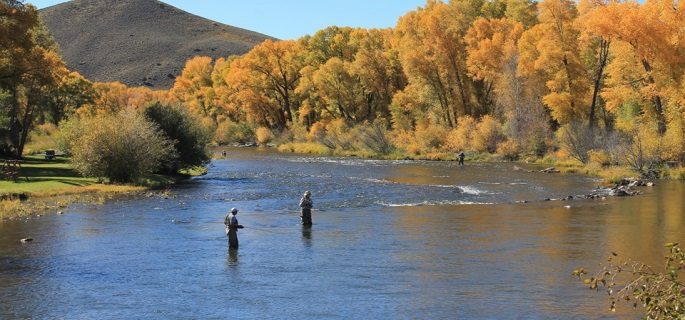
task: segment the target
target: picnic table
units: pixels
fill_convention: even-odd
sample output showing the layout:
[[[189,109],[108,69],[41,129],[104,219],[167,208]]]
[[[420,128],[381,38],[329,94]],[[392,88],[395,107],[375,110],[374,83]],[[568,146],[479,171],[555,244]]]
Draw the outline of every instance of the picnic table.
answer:
[[[45,151],[45,159],[49,160],[53,160],[54,159],[56,155],[55,154],[55,150],[50,150],[52,149]]]
[[[0,177],[7,180],[12,180],[16,182],[18,179],[21,166],[18,160],[5,160],[0,167]]]

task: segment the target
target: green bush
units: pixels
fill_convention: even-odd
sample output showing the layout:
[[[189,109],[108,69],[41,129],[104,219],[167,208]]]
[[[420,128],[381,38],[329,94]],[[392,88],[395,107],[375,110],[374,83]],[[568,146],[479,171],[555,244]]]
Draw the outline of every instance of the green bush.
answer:
[[[208,130],[203,127],[200,120],[192,115],[184,108],[180,105],[165,105],[158,101],[148,104],[145,108],[144,113],[146,118],[157,125],[169,140],[173,141],[173,146],[178,157],[172,161],[168,161],[164,163],[161,169],[162,173],[172,174],[176,173],[180,170],[206,165],[211,157],[208,147],[211,140],[211,135]]]
[[[74,120],[64,125],[62,136],[62,144],[72,155],[72,164],[76,170],[84,176],[108,179],[112,183],[128,183],[135,182],[145,174],[154,172],[160,168],[165,161],[173,161],[176,157],[172,142],[152,123],[139,114],[131,112],[121,112],[114,115],[90,119]]]

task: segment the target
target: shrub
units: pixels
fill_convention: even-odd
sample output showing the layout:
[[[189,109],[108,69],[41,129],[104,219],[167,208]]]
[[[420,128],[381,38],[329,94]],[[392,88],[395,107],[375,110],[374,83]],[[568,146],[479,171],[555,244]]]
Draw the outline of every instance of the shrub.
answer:
[[[377,121],[373,123],[366,123],[355,128],[360,142],[368,149],[380,155],[386,155],[394,151],[394,147],[388,136],[387,123],[383,121]]]
[[[207,129],[202,125],[200,119],[190,114],[185,108],[180,105],[165,105],[159,102],[153,102],[145,107],[144,113],[147,119],[157,125],[169,140],[173,141],[174,150],[177,156],[174,161],[166,161],[160,171],[170,174],[176,173],[180,170],[206,165],[210,158],[210,152],[208,146],[211,139],[211,135]]]
[[[432,153],[442,150],[446,143],[448,134],[447,130],[443,127],[439,125],[430,123],[425,123],[427,124],[418,125],[415,131],[415,137],[416,141],[419,145],[421,152],[425,154]]]
[[[609,295],[610,310],[615,310],[617,302],[624,301],[632,304],[633,308],[640,306],[644,307],[647,319],[682,319],[685,306],[685,301],[682,297],[682,293],[685,288],[681,279],[685,268],[685,254],[676,243],[666,243],[669,253],[666,257],[665,268],[663,274],[642,262],[629,259],[619,259],[614,252],[606,264],[600,267],[598,271],[589,277],[585,268],[580,268],[573,271],[572,275],[584,280],[590,289],[597,290],[600,285],[606,288]]]
[[[252,125],[245,123],[237,123],[227,120],[224,122],[220,123],[216,131],[215,135],[215,139],[217,143],[222,145],[231,144],[243,144],[250,143],[254,141],[254,129]]]
[[[603,150],[590,150],[587,152],[589,161],[592,162],[596,163],[602,166],[603,167],[607,167],[611,165],[612,164],[612,160],[611,156],[607,151]]]
[[[316,142],[323,141],[325,140],[326,132],[326,125],[321,121],[314,123],[311,127],[307,135],[306,134],[307,140],[307,141],[312,142]],[[331,147],[334,148],[334,146]]]
[[[318,122],[313,125],[308,136],[309,139],[313,139],[323,145],[331,149],[353,150],[354,142],[355,138],[350,128],[347,124],[344,119],[337,119],[329,123]]]
[[[144,174],[153,172],[160,168],[163,162],[176,159],[172,141],[166,139],[163,133],[152,123],[146,120],[142,115],[132,112],[121,112],[117,114],[98,118],[79,120],[66,127],[65,136],[74,139],[65,143],[72,154],[72,163],[77,171],[85,176],[109,179],[111,183],[122,183],[135,182]]]
[[[419,146],[415,143],[414,135],[412,131],[400,130],[395,129],[391,139],[394,145],[399,148],[412,155],[416,155],[420,154],[420,150]]]
[[[515,141],[510,139],[505,142],[499,144],[497,152],[506,160],[511,161],[515,161],[519,160],[520,156],[520,148],[519,144]]]
[[[275,139],[275,136],[271,130],[265,127],[260,127],[256,129],[255,133],[255,137],[258,144],[262,145],[266,145],[271,142]]]
[[[301,125],[293,124],[292,123],[291,127],[285,129],[278,134],[274,141],[275,145],[280,145],[290,143],[301,142],[306,141],[307,131],[306,127]]]
[[[589,126],[580,121],[573,121],[559,129],[557,133],[557,140],[559,141],[561,148],[567,152],[572,157],[578,160],[583,164],[587,164],[590,160],[587,152],[595,147],[595,141],[593,133]]]
[[[288,143],[280,145],[277,149],[281,152],[308,153],[315,154],[329,155],[332,154],[331,149],[317,143],[313,143],[309,142],[310,143]]]
[[[446,148],[447,148],[453,151],[462,151],[473,150],[472,145],[472,140],[473,134],[476,130],[477,121],[472,117],[469,116],[459,117],[457,127],[452,130],[448,133],[446,144]]]
[[[486,114],[476,126],[476,129],[473,135],[473,146],[477,152],[495,153],[497,150],[498,143],[505,141],[505,136],[503,132],[502,126],[497,120]]]
[[[635,170],[643,174],[650,175],[654,174],[653,170],[660,161],[660,157],[662,148],[662,139],[659,135],[656,128],[656,124],[639,124],[632,136],[632,141],[626,144],[622,144],[621,154],[626,163],[630,165]]]

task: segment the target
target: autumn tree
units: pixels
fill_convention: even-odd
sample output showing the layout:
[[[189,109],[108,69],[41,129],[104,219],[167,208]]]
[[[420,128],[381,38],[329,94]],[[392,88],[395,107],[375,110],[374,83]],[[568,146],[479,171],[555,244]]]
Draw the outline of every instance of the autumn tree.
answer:
[[[535,86],[528,84],[526,78],[518,74],[519,62],[518,42],[524,30],[523,24],[506,18],[496,19],[479,18],[475,21],[465,37],[468,55],[467,60],[467,66],[470,76],[493,87],[495,106],[489,114],[504,121],[509,136],[518,142],[518,146],[525,148],[536,153],[540,143],[546,138],[548,130],[547,117],[536,95]]]
[[[332,58],[312,73],[304,73],[309,77],[308,81],[312,84],[311,89],[316,90],[317,96],[321,102],[320,104],[322,109],[318,112],[324,116],[328,116],[334,119],[341,118],[346,120],[349,124],[357,123],[372,118],[371,111],[367,103],[364,88],[356,75],[351,71],[351,64],[336,58]]]
[[[666,130],[665,108],[669,102],[663,100],[668,89],[682,85],[684,59],[681,53],[683,49],[683,35],[681,27],[685,21],[683,4],[679,2],[652,0],[641,4],[634,2],[621,2],[611,3],[597,9],[595,14],[598,18],[591,21],[594,32],[600,36],[622,42],[612,51],[616,58],[616,64],[622,64],[622,67],[610,67],[611,87],[604,93],[609,107],[614,111],[632,100],[643,106],[644,114],[658,122],[657,130],[662,135]]]
[[[329,121],[334,118],[340,116],[350,119],[339,112],[331,113],[329,105],[332,82],[324,81],[325,71],[319,69],[343,71],[339,68],[330,68],[339,62],[350,76],[345,80],[341,79],[337,82],[347,81],[356,76],[351,69],[351,64],[354,60],[360,45],[359,38],[363,36],[363,30],[346,27],[331,26],[318,31],[312,36],[306,36],[298,40],[304,61],[300,72],[304,78],[298,84],[296,91],[301,100],[297,122],[303,124],[308,129],[317,121]],[[341,102],[352,108],[358,108],[347,102]],[[331,75],[329,81],[336,75]],[[361,93],[359,89],[352,89]],[[358,84],[362,79],[357,79]],[[327,82],[327,86],[321,86]]]
[[[126,91],[127,93],[128,87],[120,82],[111,82],[107,83],[97,82],[93,84],[93,99],[92,103],[81,106],[77,111],[77,114],[82,117],[93,117],[101,115],[113,114],[126,109],[128,101]]]
[[[550,109],[552,118],[559,123],[564,124],[569,122],[573,119],[588,119],[588,102],[589,87],[584,67],[581,58],[578,40],[580,34],[574,23],[577,16],[577,10],[574,2],[567,0],[544,0],[537,5],[540,11],[539,23],[525,32],[522,36],[523,45],[518,46],[522,50],[529,50],[521,55],[522,62],[520,70],[524,76],[544,76],[545,82],[549,91],[542,99],[546,106]],[[536,73],[536,71],[543,69],[543,73]]]
[[[191,110],[191,112],[205,118],[209,119],[216,125],[219,121],[220,115],[225,112],[217,102],[218,98],[216,92],[215,80],[225,84],[225,78],[218,77],[215,73],[215,68],[210,57],[194,57],[187,61],[181,75],[177,77],[173,87],[169,92],[170,96],[173,100],[181,103]],[[223,60],[217,63],[218,66],[224,66]]]
[[[430,99],[437,108],[432,110],[440,117],[440,121],[446,126],[454,127],[459,116],[466,115],[476,115],[484,111],[475,104],[474,86],[467,75],[466,64],[465,43],[463,38],[476,15],[475,9],[466,2],[451,2],[447,4],[440,1],[428,0],[425,7],[409,13],[399,19],[395,32],[397,37],[400,61],[411,85],[423,87],[431,95],[423,97]]]
[[[606,112],[602,98],[600,94],[604,87],[604,80],[606,76],[606,70],[609,60],[611,38],[593,29],[596,24],[604,24],[606,18],[602,16],[603,9],[606,5],[605,1],[591,0],[584,0],[579,2],[579,16],[576,21],[577,26],[581,32],[580,40],[585,51],[583,55],[587,67],[588,77],[592,83],[592,88],[591,99],[588,122],[591,130],[595,128],[597,124],[597,117],[603,116],[605,129],[611,127],[610,118]]]
[[[407,84],[407,80],[399,60],[398,52],[392,41],[392,30],[388,29],[373,29],[369,30],[357,29],[359,49],[351,66],[352,72],[358,76],[363,87],[365,89],[366,101],[375,118],[391,119],[389,107],[396,92],[405,88]]]
[[[0,100],[0,117],[5,119],[5,127],[0,129],[0,146],[3,152],[17,158],[21,158],[28,135],[39,117],[45,112],[44,107],[55,92],[58,83],[66,70],[60,57],[55,53],[57,46],[48,33],[40,18],[36,8],[30,4],[26,5],[19,1],[3,0],[0,4],[0,92],[5,92],[7,98]]]
[[[247,110],[247,119],[270,128],[284,129],[293,119],[300,106],[300,100],[294,93],[301,76],[300,71],[303,66],[303,59],[300,45],[294,41],[276,41],[266,40],[244,56],[232,62],[225,81],[229,87],[231,103],[235,106],[230,109],[238,110],[242,109]]]
[[[353,61],[358,49],[358,44],[352,41],[353,34],[355,29],[348,27],[330,26],[316,32],[312,37],[304,37],[299,40],[301,46],[306,49],[306,64],[315,67],[324,64],[331,58],[336,58],[340,60],[349,62]]]

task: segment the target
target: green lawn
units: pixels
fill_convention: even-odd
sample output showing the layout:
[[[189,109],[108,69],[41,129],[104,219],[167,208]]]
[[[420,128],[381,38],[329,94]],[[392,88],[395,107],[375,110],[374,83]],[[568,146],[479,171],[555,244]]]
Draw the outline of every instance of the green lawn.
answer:
[[[48,196],[66,194],[76,194],[86,192],[114,193],[166,187],[186,178],[191,175],[198,175],[204,172],[200,170],[172,176],[156,174],[146,174],[137,185],[114,185],[98,183],[98,178],[84,178],[70,166],[67,158],[58,157],[53,160],[47,160],[40,156],[26,156],[20,162],[21,169],[17,181],[0,180],[0,199],[6,195],[28,194],[33,197],[38,196]],[[0,159],[0,164],[4,163],[4,159]]]
[[[62,157],[58,157],[53,160],[47,160],[39,156],[27,156],[19,162],[21,167],[17,181],[0,180],[0,194],[13,194],[24,193],[37,194],[57,192],[64,189],[70,189],[76,187],[82,187],[91,185],[97,182],[95,178],[85,178],[81,176],[69,165],[68,160]],[[4,160],[0,160],[0,164],[4,162]]]
[[[127,184],[107,184],[99,183],[97,178],[85,178],[78,174],[70,165],[67,158],[59,157],[53,160],[47,160],[40,156],[27,156],[19,162],[21,167],[18,179],[14,181],[0,180],[0,219],[14,218],[43,212],[57,208],[63,208],[75,201],[93,201],[100,203],[109,197],[118,194],[142,191],[159,188],[165,188],[189,176],[182,174],[171,176],[156,174],[147,174],[137,185]],[[0,165],[4,163],[5,159],[0,159]]]

